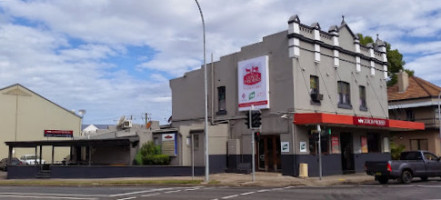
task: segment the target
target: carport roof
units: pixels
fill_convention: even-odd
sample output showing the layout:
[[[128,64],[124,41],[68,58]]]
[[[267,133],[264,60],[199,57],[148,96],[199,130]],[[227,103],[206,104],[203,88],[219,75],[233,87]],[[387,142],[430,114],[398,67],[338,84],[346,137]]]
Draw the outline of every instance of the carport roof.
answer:
[[[85,139],[63,140],[50,140],[28,141],[7,141],[4,143],[10,147],[26,147],[49,146],[122,146],[129,145],[131,144],[139,141],[139,137],[137,136],[132,136],[130,137],[119,138],[103,139]]]

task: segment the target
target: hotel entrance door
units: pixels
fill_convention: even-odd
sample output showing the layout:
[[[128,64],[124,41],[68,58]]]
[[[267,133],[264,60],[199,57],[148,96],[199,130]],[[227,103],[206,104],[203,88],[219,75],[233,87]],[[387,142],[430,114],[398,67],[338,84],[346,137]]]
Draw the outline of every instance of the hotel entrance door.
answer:
[[[264,136],[260,136],[260,140],[256,143],[257,152],[259,152],[255,155],[257,156],[256,160],[257,162],[258,170],[265,171],[277,171],[281,170],[281,165],[280,140],[280,136],[278,135],[266,135]]]

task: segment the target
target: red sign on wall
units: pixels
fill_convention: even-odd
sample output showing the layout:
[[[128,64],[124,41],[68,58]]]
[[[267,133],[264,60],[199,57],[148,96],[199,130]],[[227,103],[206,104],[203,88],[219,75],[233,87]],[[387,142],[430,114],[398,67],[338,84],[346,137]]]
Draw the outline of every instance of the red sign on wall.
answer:
[[[44,130],[44,137],[73,137],[73,131],[71,130]]]
[[[369,126],[384,127],[388,127],[389,123],[390,122],[386,119],[373,118],[361,117],[355,117],[354,115],[353,120],[353,124],[356,125]]]

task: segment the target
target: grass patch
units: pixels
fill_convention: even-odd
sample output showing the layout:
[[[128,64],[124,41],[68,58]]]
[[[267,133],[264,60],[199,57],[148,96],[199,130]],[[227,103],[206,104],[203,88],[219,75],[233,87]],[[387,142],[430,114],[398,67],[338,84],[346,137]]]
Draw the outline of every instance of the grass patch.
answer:
[[[202,180],[4,180],[0,182],[0,186],[114,186],[125,185],[123,186],[140,185],[196,185],[201,184]]]

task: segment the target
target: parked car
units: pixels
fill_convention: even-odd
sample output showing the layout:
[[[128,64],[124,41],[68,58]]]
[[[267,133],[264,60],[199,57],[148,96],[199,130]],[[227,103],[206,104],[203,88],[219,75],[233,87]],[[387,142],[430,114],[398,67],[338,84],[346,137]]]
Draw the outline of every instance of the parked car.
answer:
[[[40,158],[35,155],[31,154],[27,154],[22,156],[21,155],[20,160],[24,162],[28,165],[32,165],[39,164],[40,160]],[[45,160],[41,160],[41,164],[45,164]]]
[[[387,184],[390,179],[398,179],[402,183],[406,184],[411,183],[413,177],[418,177],[425,181],[430,177],[437,177],[441,176],[441,162],[439,158],[431,152],[425,151],[407,151],[401,153],[400,160],[382,161],[368,161],[365,163],[366,173],[369,175],[375,176],[375,180],[376,180],[381,184]]]
[[[10,164],[8,164],[8,158],[3,158],[0,162],[0,170],[4,171],[8,171],[7,170],[8,165],[25,165],[25,163],[20,160],[19,159],[14,157],[14,159],[13,157]]]

